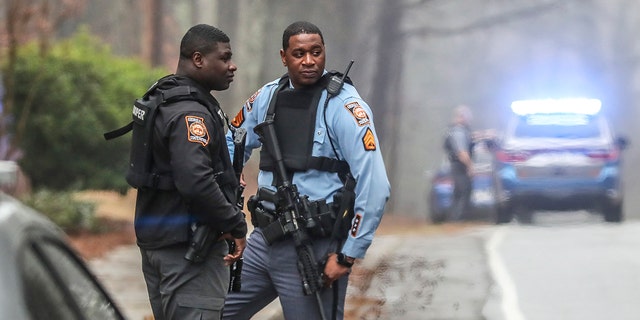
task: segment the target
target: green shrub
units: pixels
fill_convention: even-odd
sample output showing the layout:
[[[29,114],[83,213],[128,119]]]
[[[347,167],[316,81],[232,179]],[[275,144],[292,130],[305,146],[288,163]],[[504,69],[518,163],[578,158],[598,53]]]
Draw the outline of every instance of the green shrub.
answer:
[[[94,232],[100,231],[100,225],[95,216],[95,211],[96,207],[95,203],[84,201],[75,200],[71,192],[55,192],[43,189],[21,199],[25,204],[46,216],[66,232],[72,234],[83,231]]]
[[[116,57],[104,46],[84,31],[70,39],[56,44],[44,55],[40,55],[35,44],[24,46],[19,50],[15,75],[15,105],[13,109],[14,120],[10,129],[25,156],[19,162],[35,189],[44,188],[59,190],[100,189],[123,191],[129,189],[123,177],[128,165],[130,135],[106,142],[102,133],[122,126],[131,120],[131,107],[135,98],[140,97],[155,80],[165,74],[164,70],[152,69],[136,59]]]

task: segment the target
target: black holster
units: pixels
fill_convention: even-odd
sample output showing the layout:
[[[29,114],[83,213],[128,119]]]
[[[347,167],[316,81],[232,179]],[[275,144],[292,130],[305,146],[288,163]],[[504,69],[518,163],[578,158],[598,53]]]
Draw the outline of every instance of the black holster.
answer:
[[[251,221],[254,227],[261,228],[264,237],[269,245],[289,236],[284,228],[285,223],[283,214],[276,212],[274,204],[278,201],[277,194],[270,190],[261,188],[256,195],[250,197],[247,203],[247,207],[251,215]],[[301,200],[303,209],[302,216],[297,222],[308,231],[310,236],[316,238],[325,238],[331,236],[336,220],[336,213],[332,208],[325,200],[309,201],[307,197],[302,197]]]

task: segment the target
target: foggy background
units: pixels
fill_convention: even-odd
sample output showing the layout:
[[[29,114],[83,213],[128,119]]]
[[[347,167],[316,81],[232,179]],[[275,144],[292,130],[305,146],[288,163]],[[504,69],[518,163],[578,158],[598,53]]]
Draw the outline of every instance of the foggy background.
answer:
[[[639,129],[634,123],[638,114],[635,101],[640,98],[638,65],[640,53],[637,40],[640,27],[640,1],[630,0],[325,0],[321,1],[257,0],[140,0],[51,0],[51,11],[62,12],[71,6],[76,10],[50,29],[51,39],[68,37],[84,24],[120,55],[138,56],[153,65],[166,67],[168,73],[174,72],[181,37],[192,24],[205,23],[217,26],[230,36],[234,62],[239,68],[230,90],[214,94],[230,117],[234,116],[247,98],[263,84],[286,73],[278,54],[284,27],[297,20],[308,20],[318,25],[323,32],[327,49],[327,68],[342,71],[352,58],[355,63],[349,74],[362,96],[371,107],[392,188],[388,212],[420,216],[427,216],[428,171],[434,169],[442,157],[442,136],[455,106],[462,104],[468,105],[474,113],[473,128],[502,130],[509,113],[509,104],[514,99],[578,96],[600,98],[617,134],[627,136],[631,143],[624,156],[626,171],[626,215],[631,217],[640,200],[632,196],[638,193],[633,166],[638,160],[635,136]],[[11,17],[7,2],[0,5],[2,16]],[[32,0],[21,3],[48,2]]]

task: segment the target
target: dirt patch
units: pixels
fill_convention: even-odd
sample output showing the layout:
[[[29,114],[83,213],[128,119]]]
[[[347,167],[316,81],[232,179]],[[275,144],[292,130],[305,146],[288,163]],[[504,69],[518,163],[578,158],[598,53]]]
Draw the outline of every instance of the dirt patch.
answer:
[[[74,248],[83,258],[88,260],[102,257],[107,253],[119,246],[133,244],[135,243],[135,235],[132,222],[127,221],[106,219],[101,217],[100,222],[105,226],[106,231],[98,233],[91,233],[85,232],[69,235],[69,241]]]
[[[457,233],[465,230],[472,226],[478,226],[481,222],[470,221],[466,222],[453,223],[433,224],[422,218],[391,213],[385,213],[376,234],[378,235],[399,234],[422,234],[429,235]]]
[[[124,245],[135,244],[135,234],[133,225],[136,192],[133,188],[126,195],[122,195],[116,192],[102,191],[84,191],[76,195],[79,199],[96,203],[96,216],[99,220],[104,231],[97,233],[93,233],[83,232],[69,235],[69,240],[71,244],[82,257],[86,259],[92,259],[99,258],[119,246]]]

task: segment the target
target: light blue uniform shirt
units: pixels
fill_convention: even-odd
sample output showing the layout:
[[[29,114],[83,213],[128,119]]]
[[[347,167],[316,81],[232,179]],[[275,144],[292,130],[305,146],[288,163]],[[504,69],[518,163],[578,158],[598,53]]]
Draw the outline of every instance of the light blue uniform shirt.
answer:
[[[357,182],[355,190],[355,215],[351,223],[351,229],[342,250],[345,255],[356,258],[363,258],[372,241],[383,214],[384,208],[390,194],[390,186],[376,133],[370,108],[362,99],[354,87],[345,83],[340,93],[336,96],[330,99],[326,112],[327,127],[323,118],[323,108],[327,95],[326,89],[322,94],[319,103],[315,124],[314,142],[312,152],[312,156],[336,158],[329,139],[331,138],[336,149],[338,159],[346,161],[349,165],[352,174]],[[265,120],[271,98],[278,86],[278,79],[266,84],[249,98],[232,123],[247,130],[247,135],[244,158],[246,163],[253,149],[261,147],[258,135],[253,131],[255,126]],[[310,200],[324,199],[328,202],[333,202],[333,196],[343,185],[337,174],[311,169],[304,172],[296,172],[293,176],[292,180],[301,195],[308,195]],[[272,188],[273,173],[260,170],[258,178],[258,186]],[[231,132],[227,132],[227,141],[232,159],[234,148]]]

